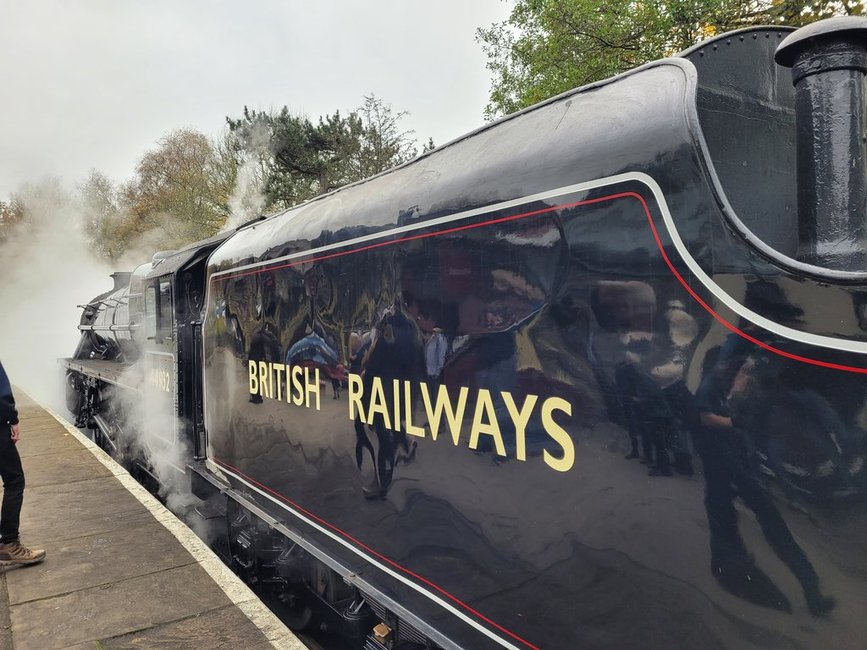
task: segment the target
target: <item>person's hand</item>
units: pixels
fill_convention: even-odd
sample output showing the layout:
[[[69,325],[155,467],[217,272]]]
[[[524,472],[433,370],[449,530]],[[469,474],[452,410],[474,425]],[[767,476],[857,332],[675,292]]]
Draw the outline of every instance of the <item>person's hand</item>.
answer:
[[[11,439],[13,443],[17,443],[20,438],[20,428],[19,424],[11,425]]]

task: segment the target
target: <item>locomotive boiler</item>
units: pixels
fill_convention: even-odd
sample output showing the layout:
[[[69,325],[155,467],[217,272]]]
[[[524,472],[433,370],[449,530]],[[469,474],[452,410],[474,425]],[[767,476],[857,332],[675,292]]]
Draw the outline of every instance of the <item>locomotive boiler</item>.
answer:
[[[861,605],[867,601],[867,287],[865,105],[867,19],[826,20],[800,30],[752,27],[703,42],[683,54],[565,94],[495,122],[390,171],[156,260],[136,271],[129,285],[86,305],[77,357],[67,361],[71,409],[114,448],[120,438],[137,440],[127,455],[163,484],[150,459],[170,448],[225,539],[222,554],[242,576],[264,589],[290,626],[328,625],[367,649],[453,648],[858,648],[867,632]]]

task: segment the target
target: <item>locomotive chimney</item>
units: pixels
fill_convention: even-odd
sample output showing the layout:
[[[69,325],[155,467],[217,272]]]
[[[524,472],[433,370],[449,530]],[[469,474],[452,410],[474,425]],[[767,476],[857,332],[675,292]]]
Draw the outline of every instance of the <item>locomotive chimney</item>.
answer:
[[[116,291],[125,287],[129,285],[130,278],[132,274],[131,272],[115,272],[110,275],[114,282],[114,285],[112,291]]]
[[[795,94],[799,243],[797,256],[800,261],[839,271],[867,271],[867,132],[865,113],[867,97],[867,18],[839,17],[817,22],[797,30],[782,41],[775,53],[776,63],[791,68]]]

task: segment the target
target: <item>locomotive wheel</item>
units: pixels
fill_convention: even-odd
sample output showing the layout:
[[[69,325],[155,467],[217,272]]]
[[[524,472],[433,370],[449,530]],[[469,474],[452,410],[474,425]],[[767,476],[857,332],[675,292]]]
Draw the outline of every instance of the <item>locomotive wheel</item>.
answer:
[[[279,612],[280,618],[288,628],[294,631],[302,631],[310,628],[313,621],[313,614],[312,610],[305,602],[303,598],[294,594],[290,594],[285,598],[280,600]]]

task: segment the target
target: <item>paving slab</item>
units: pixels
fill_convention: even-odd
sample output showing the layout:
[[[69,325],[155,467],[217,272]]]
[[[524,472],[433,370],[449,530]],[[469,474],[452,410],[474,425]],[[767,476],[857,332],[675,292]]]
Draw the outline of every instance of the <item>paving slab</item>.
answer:
[[[8,600],[6,592],[6,581],[4,572],[0,572],[0,648],[7,649],[12,648],[12,634]]]
[[[249,650],[265,650],[272,647],[267,641],[255,642],[257,629],[236,607],[224,607],[212,611],[168,624],[129,634],[101,641],[101,648],[105,650],[148,649],[171,649],[191,646],[205,638],[208,650],[235,650],[242,648]]]
[[[44,454],[67,454],[81,449],[81,445],[73,435],[66,433],[58,437],[57,428],[45,428],[35,431],[30,429],[26,422],[24,423],[26,434],[27,444],[19,450],[19,454],[23,459]]]
[[[27,431],[28,435],[32,435],[46,433],[56,433],[56,424],[52,422],[53,418],[31,418],[26,417],[19,417],[22,424],[22,428]]]
[[[10,606],[10,610],[15,650],[49,650],[87,641],[113,637],[119,635],[160,625],[231,604],[226,595],[210,581],[196,564],[76,591],[59,596]]]
[[[45,462],[31,463],[26,467],[25,475],[28,488],[54,484],[65,485],[98,477],[111,476],[111,472],[100,464],[94,463],[92,455],[87,449],[80,448],[61,454],[50,454],[50,459]],[[27,433],[22,433],[23,437]]]
[[[27,543],[42,544],[111,531],[120,526],[134,527],[147,521],[151,516],[131,494],[119,487],[117,480],[111,476],[68,484],[53,484],[34,487],[30,486],[28,477],[28,486],[25,490],[24,507],[22,511],[21,526],[22,535]],[[89,501],[91,507],[84,507]]]
[[[169,532],[160,526],[147,525],[141,528],[118,526],[116,530],[59,543],[47,543],[42,545],[47,552],[47,560],[41,564],[7,572],[7,586],[10,604],[14,606],[23,602],[51,597],[78,590],[107,584],[195,563],[194,559]]]

